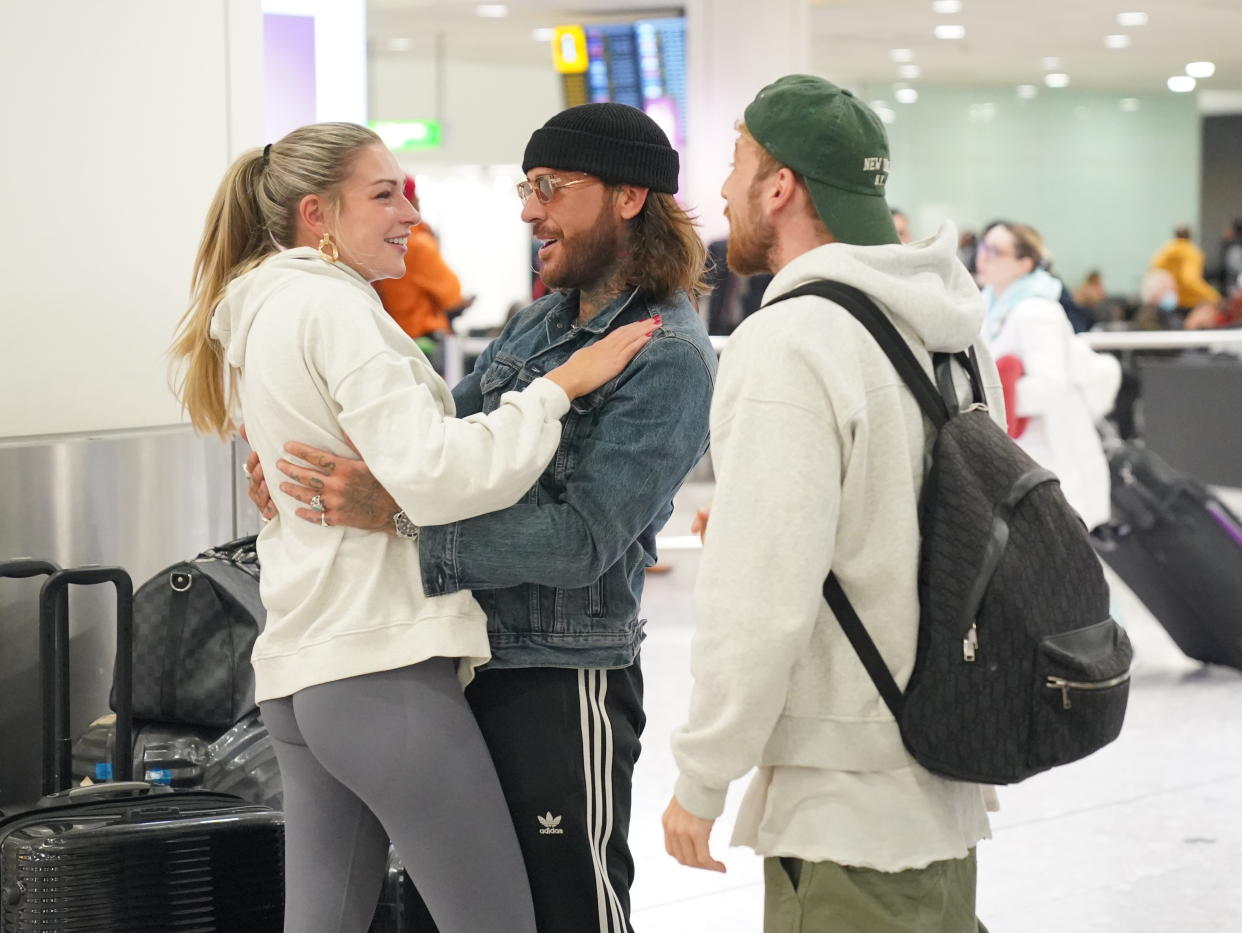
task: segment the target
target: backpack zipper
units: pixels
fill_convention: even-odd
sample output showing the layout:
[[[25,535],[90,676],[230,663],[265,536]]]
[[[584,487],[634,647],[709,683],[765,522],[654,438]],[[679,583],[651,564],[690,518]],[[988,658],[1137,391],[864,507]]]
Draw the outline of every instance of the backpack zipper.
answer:
[[[978,647],[978,636],[976,623],[972,623],[967,635],[963,640],[963,657],[965,662],[974,662],[976,659],[976,651]]]
[[[1070,690],[1100,690],[1107,689],[1121,685],[1130,679],[1130,671],[1105,681],[1089,682],[1072,681],[1059,677],[1048,675],[1045,686],[1049,688],[1060,690],[1062,695],[1062,705],[1064,710],[1071,710]]]

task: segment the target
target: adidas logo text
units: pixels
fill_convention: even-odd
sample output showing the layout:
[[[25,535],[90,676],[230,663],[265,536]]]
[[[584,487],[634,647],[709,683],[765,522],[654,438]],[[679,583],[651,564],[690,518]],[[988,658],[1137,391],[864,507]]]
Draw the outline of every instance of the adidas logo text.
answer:
[[[562,820],[561,816],[553,816],[549,810],[545,815],[536,817],[543,828],[538,832],[542,835],[559,835],[564,834],[564,831],[558,827]]]

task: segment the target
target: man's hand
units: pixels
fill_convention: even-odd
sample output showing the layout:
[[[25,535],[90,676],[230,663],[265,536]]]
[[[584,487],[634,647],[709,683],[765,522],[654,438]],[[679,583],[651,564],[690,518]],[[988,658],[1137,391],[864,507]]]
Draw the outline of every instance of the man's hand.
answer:
[[[726,873],[726,866],[712,857],[709,847],[709,838],[715,821],[702,819],[690,813],[673,797],[662,818],[665,836],[666,852],[685,866]]]
[[[249,498],[256,507],[265,521],[270,521],[276,517],[277,509],[271,498],[257,453],[252,450],[243,467],[248,483],[247,493]],[[245,427],[241,425],[238,430],[243,440],[249,443]]]
[[[712,507],[710,503],[708,505],[698,509],[692,522],[690,528],[691,534],[699,534],[701,542],[705,543],[705,540]]]
[[[328,452],[295,442],[285,443],[283,450],[304,463],[297,464],[285,459],[277,460],[277,468],[294,482],[282,482],[278,489],[307,506],[296,511],[298,517],[315,524],[321,524],[321,516],[330,525],[341,525],[365,530],[395,532],[392,518],[401,508],[374,477],[362,459],[342,458]],[[316,495],[323,509],[312,508],[312,501]]]

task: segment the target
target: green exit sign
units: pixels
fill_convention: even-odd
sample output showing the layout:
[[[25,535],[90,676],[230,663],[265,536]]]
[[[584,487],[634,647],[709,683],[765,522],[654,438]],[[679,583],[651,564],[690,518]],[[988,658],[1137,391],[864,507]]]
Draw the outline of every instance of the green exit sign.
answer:
[[[370,121],[368,125],[379,135],[387,147],[394,151],[415,151],[435,149],[441,147],[441,124],[437,121],[421,120],[419,121]]]

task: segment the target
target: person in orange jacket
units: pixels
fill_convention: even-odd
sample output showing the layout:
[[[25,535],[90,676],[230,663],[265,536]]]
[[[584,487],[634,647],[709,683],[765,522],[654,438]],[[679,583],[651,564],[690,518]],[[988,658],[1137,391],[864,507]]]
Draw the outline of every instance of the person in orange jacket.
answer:
[[[402,278],[377,281],[374,285],[387,312],[410,337],[416,340],[450,330],[448,312],[464,304],[459,279],[443,260],[435,236],[424,223],[411,228],[405,256],[406,273]],[[414,180],[407,175],[404,186],[405,195],[417,209],[418,203]]]
[[[1214,303],[1220,300],[1220,294],[1203,279],[1204,254],[1192,241],[1190,228],[1184,225],[1176,228],[1174,238],[1160,249],[1151,261],[1151,267],[1168,271],[1174,278],[1178,291],[1178,306],[1184,313],[1206,303]]]

